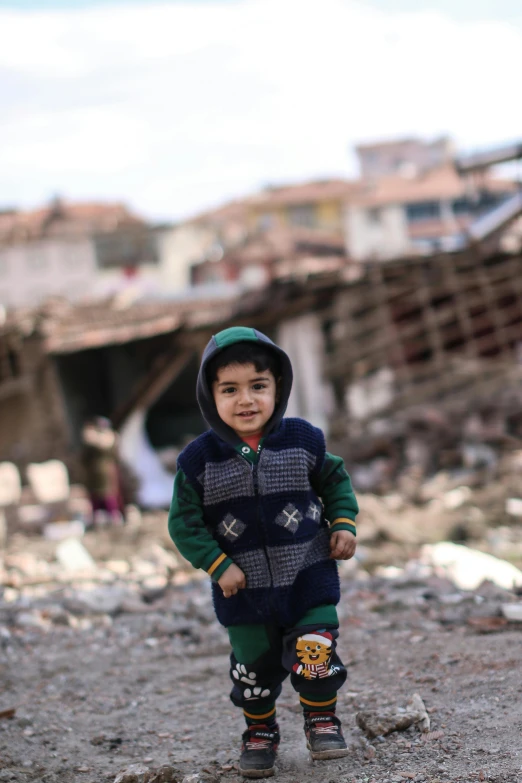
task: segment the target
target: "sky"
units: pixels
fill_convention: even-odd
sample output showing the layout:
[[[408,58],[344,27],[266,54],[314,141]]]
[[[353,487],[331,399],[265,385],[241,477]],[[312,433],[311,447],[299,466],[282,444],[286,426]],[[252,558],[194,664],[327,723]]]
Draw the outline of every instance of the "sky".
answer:
[[[152,220],[176,220],[271,184],[332,176],[357,176],[354,144],[412,135],[429,139],[449,133],[461,151],[471,151],[522,138],[519,79],[522,68],[522,3],[518,0],[434,0],[430,3],[408,0],[147,0],[0,0],[0,207],[34,208],[56,195],[73,200],[121,200]]]

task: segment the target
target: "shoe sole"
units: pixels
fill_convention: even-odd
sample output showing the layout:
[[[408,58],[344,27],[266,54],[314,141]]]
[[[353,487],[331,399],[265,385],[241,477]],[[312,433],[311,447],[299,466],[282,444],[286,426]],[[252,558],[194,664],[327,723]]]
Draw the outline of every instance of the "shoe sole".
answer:
[[[320,760],[335,759],[344,757],[350,754],[350,748],[343,748],[333,749],[321,751],[313,751],[307,742],[307,747],[310,752],[312,760]]]
[[[239,772],[243,777],[254,778],[258,779],[263,778],[274,776],[275,772],[275,766],[271,768],[263,770],[246,770],[239,768]]]

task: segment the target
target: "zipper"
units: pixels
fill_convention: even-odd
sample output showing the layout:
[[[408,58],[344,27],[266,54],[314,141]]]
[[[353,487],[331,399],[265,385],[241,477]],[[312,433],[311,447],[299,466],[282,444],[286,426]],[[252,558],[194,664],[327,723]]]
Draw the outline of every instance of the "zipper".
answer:
[[[252,463],[252,472],[254,492],[256,504],[256,525],[261,541],[267,564],[270,580],[270,585],[269,589],[272,590],[273,586],[273,575],[267,550],[264,523],[260,515],[260,508],[258,488],[258,484],[257,463]]]

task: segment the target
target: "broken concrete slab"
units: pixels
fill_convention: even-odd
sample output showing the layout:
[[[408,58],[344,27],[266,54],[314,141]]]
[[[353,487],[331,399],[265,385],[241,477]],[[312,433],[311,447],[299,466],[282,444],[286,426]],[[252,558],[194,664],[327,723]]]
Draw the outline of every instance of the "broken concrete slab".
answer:
[[[505,604],[501,605],[501,610],[504,617],[508,620],[512,622],[522,622],[522,602],[517,603]]]
[[[96,569],[96,563],[83,545],[75,538],[66,538],[56,547],[56,558],[62,567],[67,571],[80,571],[92,569]]]
[[[443,541],[436,544],[428,544],[423,546],[421,550],[421,562],[431,566],[436,574],[448,578],[458,587],[465,590],[474,590],[484,581],[490,581],[504,589],[509,590],[522,586],[522,571],[506,561],[497,558],[481,551],[447,541]]]

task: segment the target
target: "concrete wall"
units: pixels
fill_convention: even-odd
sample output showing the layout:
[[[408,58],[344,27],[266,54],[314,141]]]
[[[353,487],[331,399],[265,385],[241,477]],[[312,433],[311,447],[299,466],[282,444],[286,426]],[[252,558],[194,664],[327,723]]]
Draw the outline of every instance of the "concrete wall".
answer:
[[[368,260],[373,258],[383,260],[407,254],[411,249],[405,212],[401,205],[389,205],[373,209],[351,206],[347,206],[345,214],[345,238],[347,255],[356,260]]]
[[[57,295],[65,296],[72,300],[77,300],[89,294],[96,279],[96,263],[92,243],[87,239],[46,239],[39,241],[0,248],[0,304],[10,307],[35,305],[47,297]]]
[[[325,345],[320,318],[313,313],[288,320],[280,324],[277,331],[276,341],[289,356],[292,362],[294,381],[286,415],[301,417],[319,427],[328,435],[328,417],[333,412],[334,404],[333,391],[330,384],[325,381],[323,369],[323,358],[325,354]]]
[[[164,291],[169,292],[181,291],[190,285],[190,267],[195,263],[203,260],[212,248],[216,248],[217,238],[216,233],[207,228],[200,227],[193,224],[187,224],[167,229],[159,234],[158,239],[159,260],[158,273],[161,286]]]

